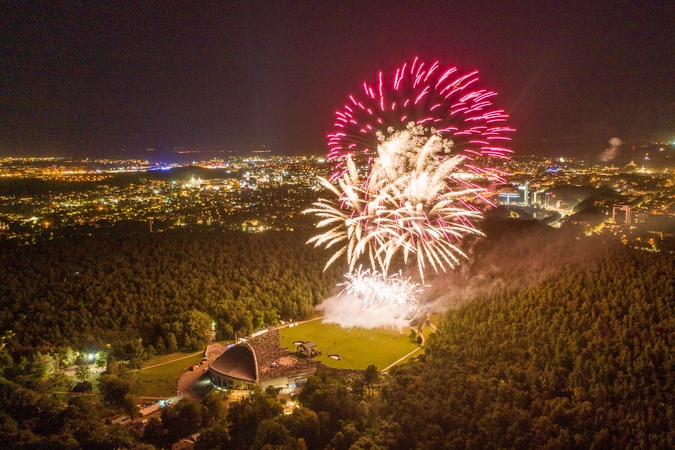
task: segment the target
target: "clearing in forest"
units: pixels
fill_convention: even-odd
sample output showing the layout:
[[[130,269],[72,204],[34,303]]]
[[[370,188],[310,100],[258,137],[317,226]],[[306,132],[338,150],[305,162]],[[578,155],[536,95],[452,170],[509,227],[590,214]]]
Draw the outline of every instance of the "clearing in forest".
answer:
[[[417,347],[416,343],[409,341],[410,329],[405,327],[402,331],[392,329],[380,328],[373,329],[353,328],[343,328],[336,324],[325,324],[320,320],[316,320],[293,327],[280,329],[282,346],[294,351],[294,341],[312,341],[317,344],[316,349],[322,352],[322,355],[314,358],[330,367],[349,369],[364,369],[371,364],[375,364],[378,369],[383,369]],[[330,358],[331,353],[340,355],[340,361]]]

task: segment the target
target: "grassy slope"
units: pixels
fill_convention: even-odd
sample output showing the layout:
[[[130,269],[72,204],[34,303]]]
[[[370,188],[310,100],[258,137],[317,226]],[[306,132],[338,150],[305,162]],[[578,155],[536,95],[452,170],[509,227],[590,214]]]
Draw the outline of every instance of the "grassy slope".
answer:
[[[142,369],[135,373],[142,387],[141,396],[160,397],[165,397],[175,395],[177,383],[181,375],[186,371],[188,367],[201,361],[203,355],[201,354],[195,356],[159,366],[147,369]],[[164,361],[156,361],[153,357],[146,365],[158,364]],[[186,354],[174,354],[176,358]],[[166,360],[162,355],[161,360]]]

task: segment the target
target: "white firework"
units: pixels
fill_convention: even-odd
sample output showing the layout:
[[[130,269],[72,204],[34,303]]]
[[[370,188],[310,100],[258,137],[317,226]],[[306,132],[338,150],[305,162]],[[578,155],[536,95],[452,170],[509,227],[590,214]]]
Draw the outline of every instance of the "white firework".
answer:
[[[348,294],[360,302],[363,310],[377,310],[385,312],[394,318],[408,319],[418,308],[419,296],[422,292],[421,285],[401,276],[400,273],[390,276],[368,269],[364,270],[360,267],[354,271],[345,275],[346,281],[340,285],[345,287],[339,295]]]
[[[477,188],[453,190],[451,176],[465,157],[449,155],[453,143],[443,139],[432,130],[411,123],[406,131],[398,132],[390,131],[390,136],[379,135],[381,143],[367,178],[360,177],[351,157],[346,159],[347,169],[335,186],[323,178],[320,183],[336,195],[337,200],[320,199],[308,212],[322,219],[316,227],[330,227],[327,231],[310,239],[310,243],[328,248],[341,246],[328,262],[327,267],[346,252],[351,272],[362,255],[367,254],[374,269],[378,268],[386,275],[393,256],[402,250],[406,263],[410,254],[416,255],[418,269],[422,280],[429,264],[435,272],[457,265],[465,255],[457,245],[465,234],[481,234],[473,227],[472,220],[481,217],[479,212],[464,202],[463,198],[479,192]]]

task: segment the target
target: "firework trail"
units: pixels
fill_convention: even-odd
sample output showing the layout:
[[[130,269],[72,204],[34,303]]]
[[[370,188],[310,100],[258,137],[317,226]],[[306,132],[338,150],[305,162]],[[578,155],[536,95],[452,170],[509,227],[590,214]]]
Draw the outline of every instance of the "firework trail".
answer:
[[[388,75],[379,72],[375,81],[363,83],[359,94],[349,96],[343,108],[335,112],[335,129],[328,137],[329,150],[328,157],[334,164],[334,172],[330,178],[332,182],[347,170],[346,162],[349,156],[360,165],[370,165],[378,147],[378,133],[392,128],[398,131],[404,130],[409,123],[425,126],[453,144],[455,154],[463,154],[466,158],[463,164],[465,169],[478,175],[501,180],[504,173],[494,168],[482,167],[472,162],[478,157],[508,159],[511,152],[506,146],[514,129],[504,125],[507,117],[503,110],[495,108],[491,102],[497,93],[480,87],[477,72],[461,73],[454,67],[443,67],[437,62],[429,64],[416,58],[411,62],[407,62]]]

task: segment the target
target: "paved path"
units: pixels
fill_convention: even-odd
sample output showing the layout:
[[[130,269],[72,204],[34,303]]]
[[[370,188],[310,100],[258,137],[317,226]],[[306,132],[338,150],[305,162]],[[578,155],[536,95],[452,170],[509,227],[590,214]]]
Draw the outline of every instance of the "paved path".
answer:
[[[309,322],[310,322],[323,319],[326,316],[320,316],[314,318],[302,321],[296,322],[287,323],[283,325],[274,327],[271,327],[271,329],[280,329],[289,327],[289,325],[291,325],[295,326]]]
[[[430,319],[431,314],[430,312],[427,316],[427,322],[431,329],[432,328],[435,332],[437,331],[437,327],[432,323]]]
[[[423,348],[425,344],[425,339],[423,334],[418,332],[416,329],[411,327],[411,329],[415,331],[420,337],[421,335],[422,340],[421,344],[416,348],[407,354],[397,360],[388,366],[381,370],[381,373],[383,373],[390,369],[392,367],[402,362],[407,358],[414,354]]]
[[[165,362],[152,365],[143,367],[140,369],[135,369],[128,371],[130,372],[134,372],[136,371],[148,369],[160,366],[167,364],[173,363],[173,362],[189,358],[202,354],[203,354],[203,351],[202,351],[191,354],[178,358],[170,360]]]
[[[222,354],[226,348],[220,344],[214,343],[209,345],[207,359],[202,366],[198,367],[193,371],[186,371],[180,378],[177,386],[177,390],[181,396],[196,399],[203,399],[210,390],[210,383],[208,377],[208,364]],[[204,352],[200,352],[197,354],[204,354]]]

